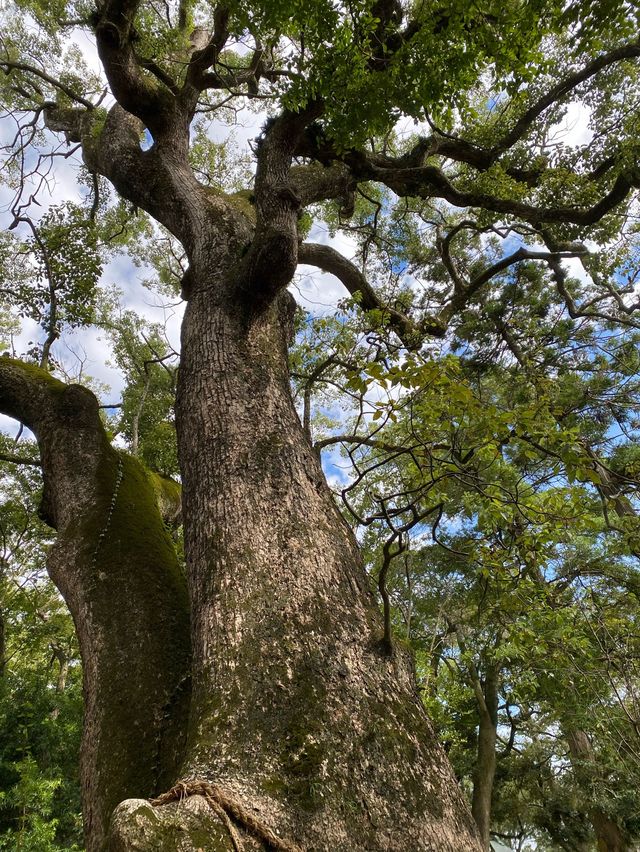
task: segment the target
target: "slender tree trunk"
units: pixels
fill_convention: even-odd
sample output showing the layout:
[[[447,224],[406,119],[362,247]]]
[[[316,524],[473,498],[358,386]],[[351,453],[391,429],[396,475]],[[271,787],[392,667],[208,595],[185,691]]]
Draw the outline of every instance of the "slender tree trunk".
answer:
[[[55,691],[57,695],[61,695],[65,692],[69,668],[69,658],[63,649],[56,644],[52,644],[52,652],[53,656],[52,661],[56,661],[58,665],[58,674],[56,680]],[[56,705],[50,713],[50,717],[55,720],[59,717],[60,708]]]
[[[592,745],[586,732],[579,729],[565,729],[564,733],[569,749],[569,753],[574,772],[581,787],[587,791],[594,774],[598,771]],[[628,852],[631,848],[620,826],[607,814],[600,807],[592,806],[589,810],[588,815],[593,827],[597,843],[598,852]]]
[[[69,660],[65,657],[59,659],[59,670],[55,689],[57,694],[61,694],[65,691],[69,668]]]
[[[137,457],[139,454],[139,426],[140,420],[148,392],[150,382],[150,378],[147,374],[146,378],[138,405],[133,415],[131,423],[131,433],[130,450],[132,455]]]
[[[472,814],[479,829],[484,848],[489,850],[491,821],[493,788],[496,766],[497,725],[498,717],[498,685],[497,666],[489,664],[487,666],[484,680],[476,685],[481,691],[482,700],[479,704],[479,725],[476,761],[473,774]]]
[[[4,677],[5,667],[6,646],[5,623],[5,618],[3,609],[0,607],[0,677]],[[4,583],[0,583],[0,589],[4,589]]]

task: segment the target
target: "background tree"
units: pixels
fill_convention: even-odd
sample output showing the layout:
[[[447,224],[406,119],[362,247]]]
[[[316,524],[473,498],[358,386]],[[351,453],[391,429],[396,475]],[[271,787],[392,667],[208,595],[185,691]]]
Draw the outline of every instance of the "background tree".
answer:
[[[40,489],[35,466],[2,461],[2,501],[0,508],[2,638],[2,676],[0,685],[0,848],[56,851],[64,849],[79,849],[82,837],[77,761],[80,736],[82,705],[80,667],[73,625],[66,609],[44,572],[45,548],[50,539],[49,530],[37,520],[34,499]],[[17,458],[37,458],[36,447],[23,445]]]
[[[553,848],[591,848],[586,820],[591,820],[600,848],[628,848],[629,836],[636,834],[635,807],[622,804],[637,784],[621,767],[638,767],[621,753],[635,747],[637,676],[634,643],[637,580],[631,527],[617,527],[609,514],[609,463],[635,453],[635,331],[612,333],[595,322],[574,322],[553,304],[553,290],[544,293],[545,304],[537,308],[535,294],[542,280],[529,268],[527,295],[508,284],[510,346],[500,355],[503,329],[468,314],[464,320],[465,356],[392,366],[392,358],[363,368],[376,382],[351,372],[351,385],[358,388],[352,423],[327,436],[324,422],[315,444],[319,449],[342,443],[357,474],[342,490],[349,514],[367,529],[371,563],[379,574],[383,599],[418,649],[429,702],[460,776],[469,779],[474,814],[488,843],[490,827],[500,836],[525,839],[533,834]],[[327,344],[317,346],[318,367],[306,367],[317,385],[333,387],[337,364],[326,360]],[[636,485],[631,477],[619,483],[619,511],[633,524]],[[596,772],[594,745],[609,739],[618,753],[610,769]],[[407,539],[394,569],[389,560],[389,544],[402,535],[413,539],[410,553]],[[553,762],[567,765],[561,789],[554,777]],[[327,327],[323,320],[308,337],[310,346]],[[530,311],[536,311],[536,335],[521,333],[531,324]],[[530,755],[531,787],[522,775]],[[530,808],[532,791],[545,800]],[[540,786],[541,761],[550,770]],[[372,419],[362,421],[365,407],[374,411]],[[404,384],[401,397],[389,391]],[[597,461],[595,447],[609,459]],[[379,394],[387,386],[387,401]]]

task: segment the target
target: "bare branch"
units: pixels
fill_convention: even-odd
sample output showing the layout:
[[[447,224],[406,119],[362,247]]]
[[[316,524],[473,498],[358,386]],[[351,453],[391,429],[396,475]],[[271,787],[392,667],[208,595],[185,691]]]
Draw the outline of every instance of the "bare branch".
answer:
[[[72,100],[80,104],[89,110],[94,109],[94,104],[90,101],[73,91],[70,87],[34,66],[24,63],[11,62],[6,60],[0,60],[0,68],[4,69],[5,74],[9,75],[12,70],[17,70],[32,74],[41,79],[64,94]]]

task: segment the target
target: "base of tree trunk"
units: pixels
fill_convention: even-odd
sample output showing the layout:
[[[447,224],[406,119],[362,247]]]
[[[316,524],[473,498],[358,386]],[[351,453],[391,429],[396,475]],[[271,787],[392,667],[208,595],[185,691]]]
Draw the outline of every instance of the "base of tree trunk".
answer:
[[[220,818],[209,806],[202,796],[192,796],[180,801],[157,808],[145,799],[130,799],[122,802],[116,809],[112,818],[108,849],[112,852],[141,852],[151,850],[170,852],[236,852],[229,831]],[[249,841],[251,845],[243,843],[243,850],[260,848]]]

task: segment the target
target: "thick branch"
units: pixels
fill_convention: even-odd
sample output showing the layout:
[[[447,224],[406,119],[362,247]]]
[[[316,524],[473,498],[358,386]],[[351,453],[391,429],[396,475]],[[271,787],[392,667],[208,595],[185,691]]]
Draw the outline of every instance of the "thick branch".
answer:
[[[180,89],[174,80],[155,61],[143,58],[139,58],[140,67],[148,71],[172,93],[176,98],[180,93]]]
[[[454,186],[442,169],[424,162],[430,157],[439,156],[469,165],[481,171],[486,171],[521,138],[543,112],[582,83],[610,65],[640,56],[640,43],[633,41],[597,58],[553,87],[524,112],[511,130],[492,148],[482,148],[461,138],[435,135],[418,141],[413,149],[400,157],[394,158],[382,154],[353,151],[342,157],[326,139],[305,136],[301,141],[297,153],[315,158],[322,162],[342,160],[349,165],[356,180],[373,180],[382,183],[402,197],[442,198],[456,207],[476,207],[518,217],[532,223],[570,223],[582,226],[593,225],[625,199],[632,188],[639,188],[640,178],[637,168],[619,175],[609,190],[598,203],[589,208],[559,206],[543,208],[510,199],[494,197],[486,193],[460,190]],[[535,187],[546,167],[527,169],[514,168],[507,165],[506,170],[511,177]],[[608,171],[616,160],[609,159],[587,177],[595,181]]]
[[[203,235],[209,213],[212,229],[219,220],[226,222],[223,212],[233,208],[221,197],[211,198],[197,181],[186,159],[169,146],[155,146],[147,151],[141,151],[140,142],[143,126],[140,120],[116,104],[110,110],[102,127],[98,125],[99,112],[62,108],[50,103],[45,111],[45,121],[50,130],[65,133],[71,141],[81,141],[84,160],[90,171],[100,174],[109,179],[121,196],[146,211],[178,238],[191,257],[196,241]]]
[[[385,542],[383,549],[383,561],[379,572],[378,581],[378,588],[383,604],[383,610],[384,632],[382,644],[385,653],[391,654],[393,649],[392,637],[391,614],[391,607],[389,595],[386,583],[388,574],[392,561],[404,552],[407,548],[407,541],[401,534],[395,533]],[[398,539],[396,549],[392,551],[392,545]]]
[[[175,112],[175,100],[171,92],[156,80],[145,75],[135,54],[133,44],[135,36],[133,22],[140,0],[106,0],[99,10],[99,19],[96,26],[96,41],[99,55],[112,91],[120,106],[143,121],[155,136],[160,136],[172,119]]]
[[[348,168],[343,163],[335,163],[328,167],[315,163],[307,165],[293,166],[290,171],[290,177],[293,188],[303,207],[318,202],[331,199],[341,199],[343,203],[343,216],[353,207],[353,197],[356,184]]]
[[[419,140],[411,150],[399,157],[392,157],[378,153],[363,154],[357,151],[344,159],[355,166],[354,173],[358,173],[358,160],[366,159],[367,163],[375,168],[403,172],[406,180],[411,180],[411,169],[415,179],[434,184],[432,190],[445,187],[447,194],[441,196],[457,206],[486,206],[471,200],[460,202],[462,197],[452,186],[446,187],[442,181],[442,173],[429,176],[426,171],[421,177],[416,170],[423,169],[427,159],[436,156],[466,164],[484,172],[497,162],[502,155],[521,139],[543,112],[584,82],[605,68],[618,62],[640,56],[640,44],[635,41],[619,47],[593,60],[580,70],[568,76],[542,96],[519,117],[512,129],[490,148],[485,148],[457,136],[436,134]],[[304,137],[297,153],[325,162],[343,159],[328,140]],[[508,176],[534,187],[547,167],[519,168],[507,164],[505,170]],[[587,177],[591,180],[597,180],[615,164],[615,158],[609,157]],[[562,221],[564,211],[553,218],[538,221]],[[495,209],[499,212],[511,212],[504,208],[498,208],[488,205],[488,209]],[[400,191],[400,194],[422,195],[419,191],[415,192]],[[576,222],[576,224],[591,224],[591,222]]]
[[[255,194],[257,218],[255,236],[244,260],[240,274],[240,287],[246,297],[250,298],[254,309],[270,303],[278,292],[288,285],[296,269],[298,249],[298,218],[301,202],[291,181],[291,162],[298,141],[306,126],[322,112],[322,105],[318,102],[311,102],[301,111],[296,113],[286,110],[266,129],[258,151],[255,185]]]
[[[37,436],[46,430],[46,424],[54,414],[56,403],[66,386],[51,377],[47,372],[2,355],[0,359],[0,412],[23,423]]]
[[[474,295],[487,283],[497,275],[517,263],[527,260],[538,260],[545,261],[550,264],[557,263],[563,258],[568,258],[583,254],[585,250],[549,253],[529,250],[521,247],[490,266],[466,284],[456,275],[455,281],[457,285],[454,295],[448,304],[437,317],[445,326],[452,317],[466,306]],[[448,245],[445,251],[443,244],[443,251],[447,268],[451,272],[453,265],[448,254]]]
[[[12,70],[23,71],[38,77],[74,101],[89,109],[93,109],[94,105],[88,100],[74,92],[70,87],[34,66],[27,64],[2,60],[0,63],[0,68],[4,69],[8,76]]]
[[[230,15],[229,8],[218,6],[214,12],[214,31],[204,48],[193,53],[187,72],[185,90],[191,88],[200,91],[208,87],[215,87],[219,78],[215,75],[206,76],[205,72],[215,64],[219,55],[223,49],[229,35],[228,25]]]
[[[387,452],[396,454],[411,453],[414,448],[400,445],[391,444],[385,441],[377,439],[372,436],[361,436],[349,434],[332,436],[315,442],[314,447],[319,450],[337,443],[341,443],[360,446],[367,446]]]
[[[501,154],[514,145],[526,132],[535,120],[548,108],[585,81],[605,68],[622,60],[640,57],[640,42],[637,41],[623,45],[595,59],[579,71],[568,76],[535,102],[518,120],[514,126],[490,151],[490,156],[493,162]]]
[[[418,347],[425,335],[442,338],[452,317],[465,308],[477,292],[494,277],[517,263],[528,260],[546,261],[553,268],[558,267],[561,259],[581,255],[587,250],[577,244],[573,250],[547,252],[533,251],[522,247],[488,267],[469,282],[464,281],[455,268],[449,252],[449,245],[452,234],[447,239],[440,241],[440,248],[444,263],[452,278],[454,285],[453,296],[436,317],[428,317],[417,323],[405,314],[382,303],[364,274],[350,261],[330,246],[311,243],[301,243],[298,253],[298,262],[313,265],[336,276],[365,311],[379,311],[407,347]]]
[[[0,412],[20,420],[35,433],[40,449],[45,487],[42,514],[58,531],[56,543],[48,552],[47,569],[73,615],[82,654],[85,704],[81,772],[87,852],[101,851],[110,814],[119,801],[132,795],[150,796],[173,780],[179,760],[180,727],[185,721],[179,688],[189,668],[189,618],[185,581],[179,569],[175,552],[155,505],[156,490],[140,463],[111,448],[99,416],[97,399],[86,387],[64,384],[37,367],[0,356]],[[175,707],[173,718],[166,710]]]
[[[523,202],[492,196],[482,192],[464,191],[456,188],[441,169],[434,166],[427,166],[405,169],[378,167],[365,154],[349,154],[345,159],[351,166],[356,177],[360,180],[373,180],[384,184],[401,197],[442,198],[457,208],[473,207],[513,216],[532,223],[568,223],[584,226],[595,224],[624,200],[632,188],[640,186],[640,174],[637,170],[619,175],[609,192],[597,203],[590,208],[566,207],[537,207]]]
[[[0,461],[14,464],[34,466],[40,467],[41,465],[40,461],[32,458],[3,453],[0,453]]]
[[[380,311],[383,319],[387,318],[389,324],[408,347],[418,345],[424,334],[432,334],[441,337],[445,330],[435,321],[426,321],[419,326],[405,314],[382,303],[366,278],[354,264],[330,246],[312,243],[302,243],[298,251],[298,263],[313,265],[336,276],[365,311]]]

